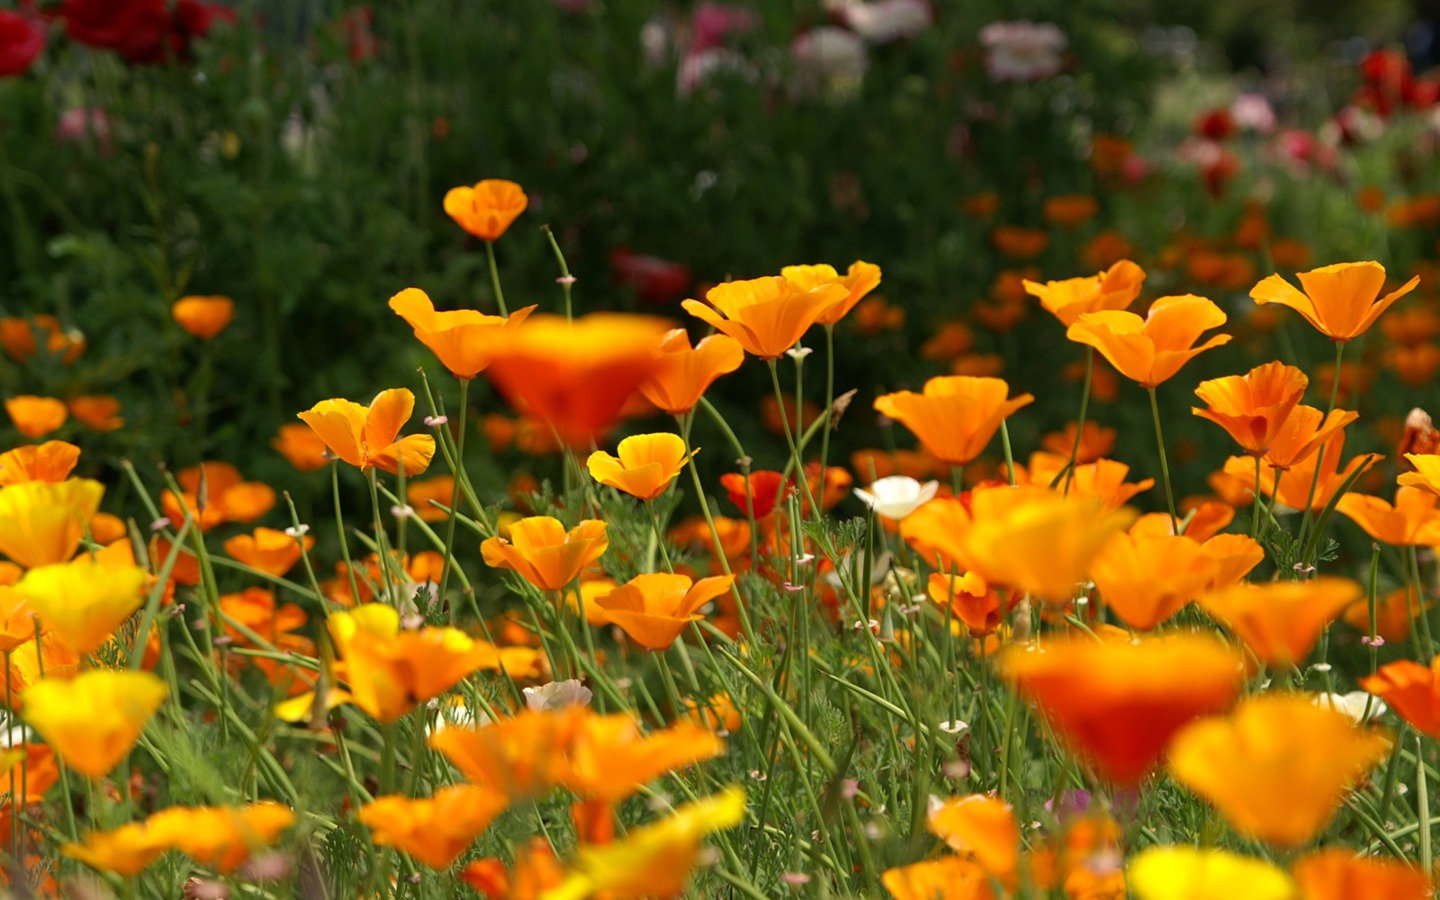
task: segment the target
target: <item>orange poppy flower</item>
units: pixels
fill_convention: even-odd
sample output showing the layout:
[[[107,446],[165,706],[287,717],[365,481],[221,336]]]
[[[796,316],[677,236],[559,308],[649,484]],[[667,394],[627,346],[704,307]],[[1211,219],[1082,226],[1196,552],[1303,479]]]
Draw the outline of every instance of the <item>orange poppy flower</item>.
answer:
[[[921,394],[908,391],[885,394],[875,399],[873,409],[902,423],[917,436],[928,452],[938,459],[954,464],[967,464],[980,455],[1005,419],[1015,411],[1033,401],[1033,395],[1023,394],[1008,400],[1009,386],[1003,379],[962,376],[942,376],[928,379]]]
[[[1301,400],[1308,384],[1308,378],[1297,368],[1276,361],[1255,368],[1243,376],[1230,376],[1201,382],[1194,392],[1209,408],[1192,408],[1193,414],[1211,420],[1223,428],[1253,457],[1267,454]]]
[[[121,404],[115,397],[106,395],[88,395],[73,397],[66,402],[70,415],[86,427],[96,431],[105,432],[116,431],[125,425],[125,419],[119,415]]]
[[[1053,226],[1074,229],[1093,218],[1099,212],[1099,204],[1094,196],[1083,194],[1047,197],[1042,204],[1042,215],[1046,222]]]
[[[1020,835],[1014,810],[1009,804],[998,798],[983,794],[973,794],[947,800],[931,810],[927,818],[927,827],[957,853],[973,858],[992,877],[1007,885],[1014,885],[1018,871]]]
[[[773,511],[775,506],[794,485],[791,481],[783,478],[781,473],[770,470],[757,470],[749,473],[725,473],[720,478],[722,486],[726,488],[728,499],[748,517],[752,515],[757,520],[763,519]]]
[[[1176,374],[1183,365],[1201,352],[1228,343],[1231,338],[1226,334],[1215,335],[1199,346],[1193,346],[1203,332],[1224,324],[1227,320],[1225,313],[1209,299],[1193,295],[1162,297],[1153,302],[1145,319],[1126,311],[1114,310],[1082,314],[1066,331],[1070,340],[1095,347],[1119,372],[1145,388],[1153,388]]]
[[[234,303],[231,298],[223,296],[188,296],[175,301],[171,308],[172,319],[193,336],[202,340],[211,340],[220,334],[232,320],[234,311]]]
[[[588,566],[600,558],[608,547],[606,523],[598,520],[585,520],[567,532],[559,520],[545,515],[518,520],[511,525],[508,539],[497,536],[486,539],[481,546],[483,559],[488,566],[514,570],[534,586],[543,590],[557,591],[564,588]]]
[[[1216,534],[1203,542],[1205,552],[1215,564],[1214,574],[1207,590],[1217,591],[1237,584],[1265,558],[1264,548],[1247,534]]]
[[[744,358],[744,348],[733,338],[724,334],[711,335],[703,339],[692,350],[688,333],[684,329],[676,328],[667,333],[660,342],[660,354],[654,373],[640,382],[639,389],[646,399],[666,412],[676,416],[693,408],[716,378],[740,368]]]
[[[500,668],[500,655],[492,644],[474,640],[453,627],[425,627],[415,630],[400,630],[400,612],[387,604],[371,603],[330,615],[329,630],[344,667],[344,676],[355,704],[383,723],[393,722],[418,703],[433,699],[476,670]]]
[[[315,471],[322,468],[328,464],[327,448],[323,440],[308,425],[290,423],[281,425],[276,436],[270,440],[270,446],[284,456],[291,465],[301,472]]]
[[[1278,490],[1275,495],[1279,502],[1293,509],[1303,510],[1309,498],[1312,510],[1317,511],[1325,507],[1344,483],[1358,470],[1382,458],[1379,454],[1367,454],[1355,457],[1341,471],[1339,464],[1343,451],[1345,435],[1343,431],[1335,431],[1322,446],[1322,450],[1302,459],[1288,470],[1281,470]],[[1255,476],[1253,460],[1242,457],[1231,457],[1224,466],[1224,472],[1235,477],[1248,491],[1253,492]],[[1263,493],[1271,496],[1275,470],[1267,463],[1262,462],[1260,484]],[[1317,466],[1321,469],[1318,481],[1314,478]],[[1315,486],[1313,500],[1311,496],[1312,482]]]
[[[741,713],[728,693],[722,692],[703,699],[687,698],[683,700],[688,720],[713,732],[723,735],[738,731],[743,722]]]
[[[1398,643],[1408,638],[1416,614],[1414,588],[1403,586],[1377,596],[1375,633],[1387,642]],[[1370,616],[1368,599],[1364,599],[1347,608],[1342,617],[1347,624],[1362,632],[1370,632]],[[1430,609],[1434,603],[1426,603],[1424,609]]]
[[[1357,856],[1353,850],[1345,847],[1333,847],[1317,851],[1295,861],[1290,868],[1304,900],[1345,900],[1349,898],[1364,897],[1374,900],[1411,900],[1428,896],[1430,884],[1425,872],[1403,861]]]
[[[709,833],[734,827],[745,819],[745,792],[737,786],[731,786],[718,794],[696,800],[679,807],[666,819],[631,830],[625,837],[608,844],[590,844],[581,847],[573,868],[563,884],[543,896],[555,900],[571,900],[599,896],[621,900],[639,900],[652,897],[677,897],[684,892],[691,873],[699,862],[702,841]]]
[[[514,802],[541,796],[563,783],[571,771],[568,755],[583,720],[589,713],[585,708],[572,706],[556,711],[525,710],[482,727],[450,727],[434,732],[429,739],[429,746],[442,754],[472,783],[500,789]]]
[[[358,820],[370,828],[375,845],[396,847],[432,869],[445,870],[455,861],[508,805],[508,799],[502,792],[468,783],[440,788],[429,798],[413,798],[397,795],[379,797],[358,809]]]
[[[1215,575],[1218,566],[1201,543],[1185,535],[1138,538],[1122,534],[1108,541],[1090,565],[1090,575],[1105,603],[1129,625],[1137,630],[1150,630],[1172,617],[1209,586]]]
[[[1061,457],[1068,461],[1072,451],[1076,448],[1076,432],[1080,430],[1080,439],[1076,459],[1077,465],[1082,465],[1108,456],[1114,449],[1117,433],[1115,429],[1101,425],[1093,420],[1086,420],[1083,429],[1079,429],[1074,421],[1067,423],[1063,431],[1047,433],[1041,437],[1041,445],[1046,451]]]
[[[999,593],[972,571],[959,575],[932,573],[927,582],[927,594],[936,603],[950,608],[954,616],[964,623],[972,636],[983,636],[991,634],[999,627],[1003,615]]]
[[[1326,415],[1314,407],[1301,405],[1296,407],[1274,438],[1269,450],[1265,455],[1265,460],[1271,467],[1283,470],[1291,468],[1312,455],[1334,435],[1360,417],[1358,412],[1335,409]]]
[[[1046,641],[1042,648],[1015,644],[1003,650],[999,662],[999,674],[1023,695],[1037,703],[1045,719],[1074,751],[1090,762],[1105,778],[1120,784],[1134,784],[1145,777],[1161,757],[1173,734],[1197,716],[1219,713],[1228,708],[1240,691],[1246,677],[1243,657],[1211,636],[1183,634],[1134,642],[1102,643],[1090,637],[1061,637]]]
[[[517,411],[556,429],[561,439],[573,445],[587,445],[592,439],[618,421],[624,407],[642,381],[657,371],[660,340],[668,329],[666,321],[652,317],[619,313],[594,313],[569,322],[563,316],[533,315],[519,328],[501,333],[491,330],[482,337],[491,361],[485,373]]]
[[[1042,306],[1067,327],[1072,326],[1081,314],[1106,310],[1126,310],[1140,294],[1146,274],[1142,268],[1129,260],[1121,260],[1097,275],[1043,283],[1027,280],[1023,283],[1026,292],[1040,300]]]
[[[766,360],[777,359],[797,343],[806,331],[824,315],[846,303],[851,291],[841,283],[822,283],[806,289],[780,275],[730,282],[715,286],[706,295],[707,304],[691,299],[683,301],[682,306],[686,311],[737,340],[747,352]]]
[[[246,861],[257,851],[273,843],[281,832],[292,826],[296,818],[293,810],[271,801],[262,801],[243,807],[171,807],[149,817],[146,824],[157,838],[203,865],[209,866],[222,873],[229,873]]]
[[[1358,679],[1359,686],[1364,690],[1384,700],[1399,715],[1419,731],[1440,740],[1440,655],[1432,659],[1428,667],[1412,660],[1398,660],[1380,667],[1374,675]]]
[[[488,858],[471,862],[460,871],[459,879],[490,900],[540,900],[547,890],[557,886],[564,880],[565,874],[546,838],[536,837],[527,844],[515,847],[513,868],[500,859]]]
[[[314,547],[314,538],[307,535],[297,538],[284,531],[261,527],[250,534],[237,535],[225,541],[224,548],[229,555],[238,561],[259,571],[276,576],[282,576],[292,568],[301,558],[303,552]]]
[[[491,331],[506,332],[520,325],[537,307],[533,305],[517,310],[508,316],[494,316],[467,309],[437,313],[429,296],[419,288],[409,288],[390,298],[389,306],[411,326],[417,339],[434,353],[439,361],[457,378],[471,380],[488,366],[490,349],[494,344],[484,336]]]
[[[963,539],[972,526],[973,520],[967,505],[958,497],[938,497],[923,504],[901,522],[899,528],[901,538],[930,565],[938,569],[954,572],[967,572],[975,567]]]
[[[147,578],[146,573],[134,565],[112,566],[83,557],[66,563],[31,568],[14,588],[23,597],[52,634],[64,645],[83,655],[92,654],[106,642],[114,631],[142,605]]]
[[[92,669],[67,681],[49,677],[32,684],[21,692],[24,718],[71,768],[93,778],[101,778],[108,774],[132,748],[149,719],[165,699],[168,690],[164,680],[148,672]]]
[[[67,561],[76,553],[88,522],[96,515],[105,488],[98,482],[86,479],[71,479],[54,484],[35,481],[0,488],[0,552],[23,567],[29,568]]]
[[[1346,342],[1364,333],[1388,307],[1417,286],[1420,277],[1414,277],[1397,290],[1380,298],[1385,281],[1385,269],[1376,261],[1329,265],[1297,275],[1304,293],[1277,274],[1265,278],[1252,289],[1250,295],[1258,304],[1278,303],[1296,310],[1314,327],[1333,341]]]
[[[423,480],[407,482],[406,489],[407,502],[414,510],[417,517],[426,522],[441,522],[447,518],[446,512],[432,504],[432,500],[448,508],[454,498],[454,477],[450,475],[439,475]]]
[[[846,275],[842,276],[830,265],[785,266],[781,271],[782,276],[804,292],[827,285],[838,284],[844,287],[848,292],[843,302],[822,313],[815,321],[820,324],[836,324],[847,315],[863,298],[877,287],[881,280],[880,266],[858,260],[848,267]]]
[[[587,461],[587,467],[592,477],[599,483],[608,485],[642,500],[652,500],[660,496],[676,478],[696,451],[687,453],[684,440],[670,432],[630,436],[622,440],[617,447],[618,457],[603,451],[592,452]]]
[[[183,492],[178,498],[169,489],[161,493],[161,506],[166,516],[177,523],[188,517],[194,520],[203,532],[224,522],[250,522],[261,517],[273,507],[276,501],[275,491],[263,482],[245,482],[238,469],[228,463],[208,461],[198,466],[186,468],[176,475]]]
[[[568,752],[568,771],[561,783],[581,796],[617,804],[664,774],[719,756],[724,752],[724,742],[709,729],[686,720],[648,735],[642,734],[638,722],[626,713],[612,715],[585,715],[581,717]]]
[[[85,348],[84,336],[74,329],[66,330],[55,316],[41,314],[26,318],[0,318],[0,345],[10,357],[18,363],[23,363],[38,351],[37,335],[44,337],[47,353],[59,355],[62,363],[68,366],[78,358]]]
[[[1039,256],[1048,247],[1050,239],[1048,234],[1042,229],[1008,225],[1000,225],[993,230],[990,237],[992,245],[1003,255],[1015,260],[1029,260]]]
[[[1440,497],[1428,490],[1416,487],[1402,486],[1396,490],[1394,506],[1379,497],[1349,493],[1339,499],[1335,509],[1353,520],[1373,539],[1396,546],[1429,545],[1440,544]]]
[[[383,390],[368,407],[345,399],[324,400],[298,415],[340,459],[363,470],[377,468],[396,475],[402,465],[407,476],[420,474],[427,468],[435,451],[435,439],[430,435],[413,435],[399,439],[399,432],[413,412],[414,396],[407,388]]]
[[[974,524],[960,536],[964,555],[973,561],[973,569],[989,583],[1008,584],[1050,604],[1064,604],[1073,597],[1103,545],[1133,520],[1132,512],[1108,512],[1091,499],[1064,496],[1044,488],[1032,486],[1019,488],[1001,487],[978,489],[971,494],[971,513]]]
[[[278,607],[273,592],[260,587],[250,587],[241,592],[221,595],[219,599],[219,605],[224,618],[226,634],[239,646],[252,646],[251,640],[237,625],[273,643],[283,635],[303,627],[308,620],[307,614],[295,604],[288,603]]]
[[[528,199],[520,185],[504,179],[486,179],[471,187],[462,186],[450,189],[443,199],[444,210],[462,229],[483,240],[493,241],[498,239],[528,206]]]
[[[110,872],[129,878],[139,874],[171,847],[144,822],[133,822],[105,832],[86,831],[82,843],[65,843],[60,849],[63,855],[79,861],[99,871]]]
[[[36,637],[36,617],[26,597],[12,585],[0,585],[0,652],[12,652],[22,645],[34,641]],[[42,632],[45,625],[41,622]]]
[[[1275,665],[1298,664],[1303,662],[1325,628],[1364,593],[1359,584],[1344,578],[1323,576],[1307,581],[1274,581],[1261,584],[1243,583],[1196,598],[1198,604],[1227,625],[1262,662]]]
[[[1348,715],[1316,704],[1308,694],[1262,694],[1245,699],[1230,716],[1208,718],[1190,724],[1174,736],[1167,761],[1171,776],[1212,803],[1240,833],[1281,846],[1297,846],[1310,840],[1331,821],[1351,785],[1388,754],[1392,740],[1382,731],[1357,729]]]
[[[69,477],[79,459],[81,449],[73,444],[56,440],[37,445],[24,445],[0,454],[0,487],[30,482],[60,483]]]
[[[733,575],[705,578],[697,582],[685,575],[656,573],[638,575],[626,584],[595,598],[592,608],[607,622],[617,625],[636,642],[652,650],[664,650],[671,645],[690,622],[703,619],[698,610],[730,589],[734,581]]]
[[[33,439],[41,438],[59,429],[68,418],[68,410],[63,402],[55,398],[25,395],[5,399],[4,406],[16,430],[23,436]]]
[[[882,883],[895,900],[994,900],[995,895],[989,883],[989,873],[979,863],[957,856],[943,856],[936,859],[888,869],[882,875]]]
[[[1381,355],[1381,365],[1394,372],[1399,380],[1406,385],[1413,388],[1422,388],[1429,384],[1440,370],[1440,348],[1430,342],[1413,347],[1398,346],[1386,348]]]
[[[1118,509],[1136,495],[1153,487],[1155,481],[1151,477],[1135,483],[1125,482],[1131,467],[1118,461],[1100,458],[1089,463],[1075,465],[1069,481],[1068,496],[1092,499],[1108,510]],[[1056,485],[1057,490],[1063,490],[1065,479],[1062,475],[1069,462],[1069,450],[1063,456],[1039,452],[1032,454],[1027,468],[1030,483],[1041,486]]]

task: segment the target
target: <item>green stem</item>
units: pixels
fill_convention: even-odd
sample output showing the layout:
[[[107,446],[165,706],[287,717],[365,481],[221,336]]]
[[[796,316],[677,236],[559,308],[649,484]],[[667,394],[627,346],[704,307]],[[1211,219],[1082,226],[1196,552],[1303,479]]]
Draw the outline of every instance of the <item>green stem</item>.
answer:
[[[452,570],[457,564],[453,551],[459,498],[462,480],[463,458],[466,434],[466,419],[470,379],[460,379],[460,394],[457,421],[458,433],[452,471],[453,481],[444,548],[445,559],[437,601],[446,602],[448,584]],[[454,602],[449,608],[451,626],[457,624],[459,604]],[[443,430],[446,426],[442,425],[438,427]]]
[[[777,402],[782,423],[782,427],[802,491],[812,513],[819,520],[821,512],[810,488],[799,449],[791,429],[785,405],[784,393],[780,384],[777,365],[774,359],[766,360],[770,372],[774,394]]]
[[[826,391],[825,424],[821,439],[820,462],[822,482],[822,492],[824,474],[828,465],[828,457],[831,431],[833,426],[834,416],[833,410],[834,398],[835,365],[834,356],[834,323],[824,325],[826,345]]]
[[[490,277],[493,291],[499,311],[502,316],[509,316],[499,277],[498,268],[492,242],[487,240],[485,244]]]
[[[563,288],[565,307],[565,314],[568,322],[573,320],[572,296],[572,287],[575,280],[569,269],[563,253],[548,223],[540,228],[545,233],[563,275],[559,281]]]
[[[1094,348],[1086,345],[1086,354],[1084,384],[1075,439],[1073,443],[1066,474],[1062,493],[1067,496],[1072,481],[1074,470],[1078,462],[1078,454],[1082,441],[1083,430],[1087,420],[1088,407],[1092,386]]]
[[[1148,387],[1148,391],[1155,430],[1168,509],[1172,525],[1172,533],[1179,533],[1179,521],[1176,511],[1173,490],[1159,412],[1157,395],[1155,387]]]

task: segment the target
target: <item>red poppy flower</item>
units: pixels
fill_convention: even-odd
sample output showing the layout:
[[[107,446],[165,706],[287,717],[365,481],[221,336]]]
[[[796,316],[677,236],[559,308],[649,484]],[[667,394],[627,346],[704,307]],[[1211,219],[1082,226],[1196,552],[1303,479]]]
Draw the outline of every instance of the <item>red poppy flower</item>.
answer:
[[[748,476],[738,473],[729,473],[721,476],[722,485],[726,488],[730,500],[744,513],[750,512],[753,504],[753,514],[756,519],[763,519],[771,513],[782,493],[782,476],[779,472],[768,470],[752,471]]]
[[[6,11],[0,11],[0,78],[17,76],[26,72],[44,49],[45,41],[44,32],[36,22],[23,15]]]

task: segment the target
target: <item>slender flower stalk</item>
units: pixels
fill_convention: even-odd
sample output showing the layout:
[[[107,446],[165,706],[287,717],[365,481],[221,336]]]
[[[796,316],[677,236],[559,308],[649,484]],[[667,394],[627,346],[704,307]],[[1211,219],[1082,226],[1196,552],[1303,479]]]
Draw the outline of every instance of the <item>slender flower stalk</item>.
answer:
[[[1164,484],[1168,511],[1171,519],[1172,533],[1179,533],[1179,519],[1176,513],[1176,507],[1162,429],[1155,386],[1147,389],[1149,396]]]

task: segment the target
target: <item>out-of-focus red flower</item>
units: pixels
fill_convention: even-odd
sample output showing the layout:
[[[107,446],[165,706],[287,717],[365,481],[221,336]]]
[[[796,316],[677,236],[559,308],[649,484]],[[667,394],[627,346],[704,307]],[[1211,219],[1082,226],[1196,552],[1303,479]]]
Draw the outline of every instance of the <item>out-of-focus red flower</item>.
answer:
[[[368,5],[362,5],[351,10],[341,17],[339,25],[347,46],[350,59],[357,63],[373,58],[378,54],[381,44],[372,31],[373,11]]]
[[[45,40],[44,32],[38,23],[25,15],[7,11],[0,11],[0,78],[18,76],[27,71],[44,49]]]
[[[1229,109],[1222,107],[1211,109],[1201,114],[1197,119],[1195,125],[1195,130],[1198,135],[1208,140],[1219,141],[1227,139],[1236,133],[1237,127]]]
[[[206,38],[216,23],[234,24],[236,17],[234,10],[220,4],[203,2],[199,0],[179,0],[174,9],[172,31],[186,41],[196,38]]]
[[[738,473],[728,473],[721,476],[721,483],[726,488],[730,501],[744,513],[749,513],[753,508],[753,514],[756,519],[762,519],[772,512],[784,489],[790,486],[788,480],[782,485],[781,473],[769,470],[752,471],[748,476]]]
[[[73,40],[91,47],[115,51],[128,61],[136,63],[160,62],[165,58],[170,30],[170,17],[165,0],[65,0],[60,11],[68,34]]]
[[[693,283],[692,271],[685,265],[650,255],[638,254],[627,247],[615,247],[609,254],[615,284],[633,289],[640,303],[655,305],[668,303],[684,298]]]

